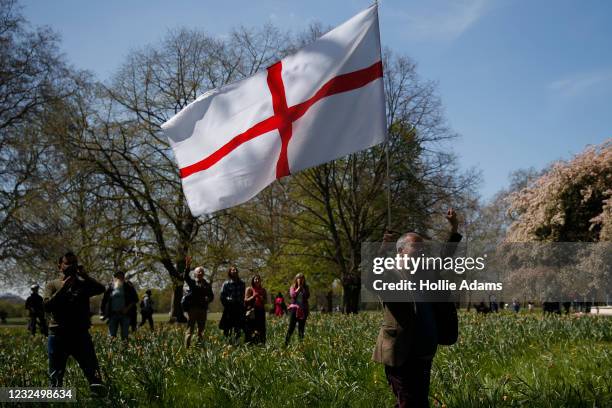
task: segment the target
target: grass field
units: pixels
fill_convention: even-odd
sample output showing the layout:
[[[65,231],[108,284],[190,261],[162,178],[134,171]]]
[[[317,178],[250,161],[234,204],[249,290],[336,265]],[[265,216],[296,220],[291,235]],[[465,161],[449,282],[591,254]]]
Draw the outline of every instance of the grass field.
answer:
[[[309,320],[305,340],[300,344],[296,339],[287,350],[282,345],[287,323],[284,319],[268,320],[268,342],[266,346],[232,346],[227,344],[214,323],[208,326],[206,342],[188,350],[183,347],[183,326],[160,324],[154,335],[147,329],[138,331],[127,346],[108,338],[104,326],[96,325],[92,330],[103,374],[110,390],[106,401],[90,400],[86,382],[79,368],[71,359],[66,376],[66,385],[75,388],[81,405],[229,407],[370,407],[393,406],[393,399],[386,383],[383,368],[369,360],[381,317],[376,311],[353,316],[313,314]],[[600,316],[555,316],[544,318],[540,315],[503,313],[496,315],[462,314],[460,342],[452,347],[441,347],[434,363],[431,391],[431,405],[441,407],[612,407],[612,318]],[[30,338],[22,327],[0,328],[0,386],[47,386],[45,341],[42,337]]]

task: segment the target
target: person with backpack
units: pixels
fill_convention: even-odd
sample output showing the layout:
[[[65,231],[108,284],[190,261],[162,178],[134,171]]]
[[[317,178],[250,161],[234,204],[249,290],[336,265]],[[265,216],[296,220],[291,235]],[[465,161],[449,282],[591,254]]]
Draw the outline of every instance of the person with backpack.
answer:
[[[151,330],[154,331],[153,313],[154,315],[154,302],[151,296],[152,292],[150,289],[147,289],[143,298],[141,301],[140,305],[141,321],[139,326],[143,326],[147,322],[148,322]]]
[[[221,302],[224,308],[221,319],[219,323],[219,327],[223,332],[225,337],[233,337],[235,342],[239,341],[244,326],[245,314],[244,301],[245,287],[245,283],[240,279],[237,267],[234,265],[229,268],[228,275],[228,279],[223,283],[220,296]]]
[[[380,329],[372,357],[374,361],[385,365],[385,372],[388,382],[395,397],[397,407],[429,407],[428,398],[432,363],[439,344],[447,345],[454,344],[457,340],[458,331],[457,314],[454,302],[410,302],[383,302],[383,323]],[[424,240],[419,234],[409,232],[401,236],[396,243],[398,255],[416,256],[417,252],[416,248],[422,247]],[[456,212],[452,208],[447,211],[446,217],[452,227],[448,243],[458,243],[463,237],[457,232],[458,221]],[[442,257],[453,256],[456,245],[446,244]],[[393,242],[393,233],[384,233],[383,242]]]
[[[190,347],[196,324],[198,339],[201,341],[207,318],[207,312],[209,303],[213,301],[214,297],[212,286],[208,283],[204,277],[204,269],[200,266],[194,269],[194,275],[195,279],[192,279],[190,275],[191,257],[187,257],[184,279],[188,286],[188,290],[181,300],[181,306],[188,316],[187,330],[185,336],[185,344],[187,348]]]
[[[101,304],[101,314],[103,319],[108,319],[109,331],[110,338],[116,338],[119,327],[121,331],[121,337],[124,341],[128,339],[131,317],[133,310],[137,307],[138,299],[138,295],[134,287],[131,282],[125,280],[125,273],[122,271],[116,271],[113,276],[113,282],[107,286]]]

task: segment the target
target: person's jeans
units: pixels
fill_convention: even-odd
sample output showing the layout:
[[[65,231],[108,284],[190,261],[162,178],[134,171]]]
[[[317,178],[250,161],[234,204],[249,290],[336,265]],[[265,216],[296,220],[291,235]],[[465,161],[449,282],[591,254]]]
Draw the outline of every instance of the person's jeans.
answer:
[[[402,365],[397,367],[385,366],[385,373],[388,381],[396,398],[396,403],[395,407],[402,408],[412,407],[419,408],[424,408],[429,407],[428,399],[432,362],[432,358],[411,358]]]
[[[128,338],[130,323],[130,316],[121,314],[112,314],[109,320],[109,333],[111,337],[116,337],[119,326],[121,329],[121,337],[124,341]]]
[[[68,357],[72,355],[79,365],[90,384],[97,384],[101,383],[101,377],[93,343],[90,334],[86,331],[79,332],[56,334],[52,333],[48,337],[49,378],[51,387],[62,387],[65,370]]]

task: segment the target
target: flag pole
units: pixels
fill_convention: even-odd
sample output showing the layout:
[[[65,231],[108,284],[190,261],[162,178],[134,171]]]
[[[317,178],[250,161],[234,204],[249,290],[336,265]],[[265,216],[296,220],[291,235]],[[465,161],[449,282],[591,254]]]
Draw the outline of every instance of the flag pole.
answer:
[[[390,141],[388,132],[387,131],[385,146],[386,175],[387,211],[387,225],[386,230],[392,230],[391,219],[391,194],[390,171],[389,148],[389,141]],[[374,4],[378,10],[379,4],[379,0],[374,0]]]
[[[385,150],[386,172],[386,179],[387,201],[387,230],[392,230],[391,219],[391,194],[390,171],[389,148],[389,135],[387,135],[387,139],[385,145]]]

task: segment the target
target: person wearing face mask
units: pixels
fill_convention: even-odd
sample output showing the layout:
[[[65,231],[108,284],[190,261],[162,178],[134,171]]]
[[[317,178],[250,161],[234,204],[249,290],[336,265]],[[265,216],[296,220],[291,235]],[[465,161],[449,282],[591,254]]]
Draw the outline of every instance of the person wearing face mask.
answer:
[[[228,272],[228,279],[223,283],[221,291],[220,298],[224,308],[219,327],[227,338],[233,336],[235,341],[239,341],[244,325],[244,320],[245,314],[244,305],[245,283],[240,279],[238,270],[236,266],[231,266]]]
[[[204,269],[200,266],[194,269],[194,280],[190,275],[191,257],[187,257],[184,279],[189,288],[189,292],[185,297],[182,303],[183,310],[187,313],[188,319],[187,330],[185,336],[185,343],[186,347],[190,347],[196,324],[197,326],[197,337],[201,341],[207,318],[207,312],[209,303],[213,301],[214,295],[211,286],[204,277]]]
[[[101,305],[101,313],[104,318],[108,319],[109,332],[110,338],[116,338],[118,329],[121,328],[121,337],[124,341],[128,339],[132,310],[138,304],[138,295],[135,289],[131,283],[125,280],[125,273],[122,271],[116,271],[113,276],[113,282],[107,288],[104,294]]]
[[[58,266],[60,277],[47,283],[43,298],[45,311],[50,314],[48,344],[49,378],[51,387],[62,387],[65,370],[68,357],[72,355],[78,363],[89,383],[93,393],[99,395],[105,392],[93,343],[89,331],[91,324],[89,299],[104,292],[104,286],[85,273],[83,267],[78,264],[78,260],[75,254],[70,251],[59,258]]]

